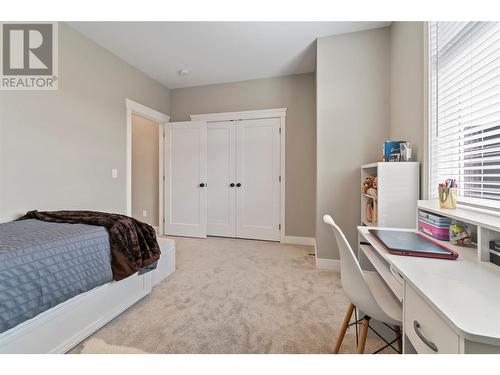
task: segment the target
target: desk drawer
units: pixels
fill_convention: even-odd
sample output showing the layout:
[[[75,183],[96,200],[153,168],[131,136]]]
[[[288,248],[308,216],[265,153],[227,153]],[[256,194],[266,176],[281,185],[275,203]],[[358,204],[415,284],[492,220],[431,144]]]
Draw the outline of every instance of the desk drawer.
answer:
[[[423,354],[459,354],[459,337],[448,325],[417,293],[413,288],[406,284],[405,286],[404,309],[405,314],[404,319],[404,327],[406,335],[418,353]]]

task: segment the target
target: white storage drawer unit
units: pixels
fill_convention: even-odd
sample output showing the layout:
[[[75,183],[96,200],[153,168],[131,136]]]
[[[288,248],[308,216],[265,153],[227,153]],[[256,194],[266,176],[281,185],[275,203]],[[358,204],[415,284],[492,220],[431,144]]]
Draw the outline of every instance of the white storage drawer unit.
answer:
[[[408,283],[405,283],[404,308],[405,319],[404,320],[404,332],[418,353],[423,354],[456,354],[460,353],[460,338],[452,329],[429,305]]]
[[[159,260],[157,266],[156,270],[152,274],[152,286],[156,285],[174,273],[176,268],[175,251],[175,241],[162,236],[158,236],[157,239],[161,251],[161,255]]]

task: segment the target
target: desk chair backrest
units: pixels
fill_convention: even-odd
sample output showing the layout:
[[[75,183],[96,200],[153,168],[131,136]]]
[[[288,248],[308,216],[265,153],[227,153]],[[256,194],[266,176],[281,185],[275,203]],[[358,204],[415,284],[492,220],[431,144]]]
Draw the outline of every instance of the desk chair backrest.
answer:
[[[376,301],[367,285],[362,271],[358,261],[345,236],[336,223],[335,223],[330,215],[324,215],[323,220],[326,224],[330,225],[334,233],[339,249],[341,265],[341,282],[344,290],[353,304],[369,316],[382,321],[386,318],[386,314],[381,309]]]

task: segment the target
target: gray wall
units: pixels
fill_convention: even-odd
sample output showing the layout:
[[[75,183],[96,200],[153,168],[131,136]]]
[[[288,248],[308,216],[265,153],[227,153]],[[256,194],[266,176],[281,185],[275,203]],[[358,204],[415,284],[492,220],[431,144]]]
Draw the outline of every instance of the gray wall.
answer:
[[[315,157],[316,153],[315,82],[314,73],[283,77],[178,89],[171,90],[171,121],[179,121],[188,120],[190,114],[212,113],[287,107],[286,124],[286,236],[299,236],[314,237],[315,213],[315,188],[316,172]]]
[[[317,195],[316,230],[317,252],[318,258],[339,259],[338,250],[332,233],[322,221],[322,216],[326,213],[331,214],[354,246],[357,240],[356,227],[359,223],[360,209],[360,165],[377,160],[381,152],[383,142],[389,135],[390,125],[390,38],[389,27],[372,30],[319,38],[317,44]]]
[[[317,88],[314,74],[310,74],[180,89],[170,91],[64,24],[59,27],[59,53],[60,81],[58,91],[0,92],[0,221],[10,220],[30,209],[93,209],[106,211],[125,212],[125,194],[126,120],[124,99],[128,97],[171,116],[172,121],[188,120],[190,114],[287,107],[287,235],[317,237],[318,257],[323,258],[338,258],[338,252],[330,234],[321,220],[323,213],[332,213],[353,244],[356,239],[355,229],[359,219],[359,165],[378,159],[382,141],[389,137],[410,139],[419,161],[423,160],[423,24],[415,22],[396,22],[389,28],[319,38],[317,48]],[[111,179],[111,168],[119,168],[119,179]]]
[[[391,53],[391,70],[390,135],[391,139],[403,139],[411,142],[415,160],[422,162],[424,158],[424,71],[423,22],[394,22],[391,26]]]
[[[81,35],[63,23],[59,26],[59,91],[0,91],[0,221],[10,220],[30,209],[90,209],[126,213],[126,121],[125,98],[129,98],[167,114],[169,113],[169,91],[164,87]],[[117,168],[119,173],[118,179],[111,179],[111,168]]]
[[[132,115],[132,217],[149,224],[153,226],[159,226],[159,124],[136,115]],[[143,210],[147,211],[147,217],[143,217]]]

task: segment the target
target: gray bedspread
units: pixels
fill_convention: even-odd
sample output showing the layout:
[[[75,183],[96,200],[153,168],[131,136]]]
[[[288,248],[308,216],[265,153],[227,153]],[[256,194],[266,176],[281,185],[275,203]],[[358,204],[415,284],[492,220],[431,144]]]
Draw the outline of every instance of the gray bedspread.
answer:
[[[110,245],[108,234],[104,227],[76,224],[50,223],[31,219],[0,224],[0,333],[5,331],[68,299],[112,280]]]

